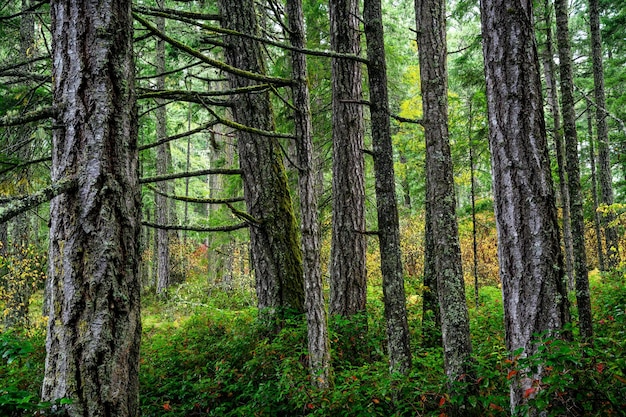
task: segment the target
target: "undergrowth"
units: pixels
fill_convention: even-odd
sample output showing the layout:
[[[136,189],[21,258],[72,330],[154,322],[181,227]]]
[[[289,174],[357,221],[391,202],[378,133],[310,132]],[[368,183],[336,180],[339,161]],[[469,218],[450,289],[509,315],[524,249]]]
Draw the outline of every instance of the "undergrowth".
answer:
[[[474,350],[473,376],[456,384],[471,384],[475,394],[467,398],[449,397],[441,350],[420,348],[420,304],[409,304],[413,347],[413,366],[409,376],[389,375],[385,352],[384,327],[382,304],[376,296],[368,305],[368,334],[360,343],[357,355],[346,353],[345,332],[340,337],[331,330],[331,343],[333,362],[332,386],[326,391],[313,390],[307,366],[306,329],[303,319],[296,317],[284,322],[280,331],[271,332],[256,318],[256,312],[243,297],[218,296],[211,299],[187,298],[187,303],[177,303],[173,296],[166,302],[146,296],[140,375],[142,415],[182,417],[225,416],[445,416],[452,406],[462,404],[474,415],[509,416],[509,378],[520,370],[544,367],[544,377],[533,385],[528,406],[545,412],[547,416],[626,416],[626,288],[623,275],[592,276],[595,336],[593,345],[552,339],[539,339],[539,354],[523,359],[510,358],[504,347],[502,302],[499,288],[481,287],[478,308],[470,308],[472,338]],[[0,415],[11,417],[33,415],[46,407],[38,402],[39,388],[42,380],[45,342],[42,329],[19,332],[0,333]]]

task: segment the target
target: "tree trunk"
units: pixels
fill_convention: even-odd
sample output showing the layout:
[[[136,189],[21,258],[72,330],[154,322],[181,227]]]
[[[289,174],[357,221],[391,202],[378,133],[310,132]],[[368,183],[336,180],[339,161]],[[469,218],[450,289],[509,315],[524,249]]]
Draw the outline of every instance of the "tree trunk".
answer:
[[[591,34],[591,39],[595,102],[598,145],[598,174],[600,186],[600,203],[608,206],[614,203],[608,131],[605,93],[603,64],[599,9],[599,0],[589,0],[589,18]],[[619,243],[617,228],[610,223],[616,218],[610,211],[601,216],[605,231],[607,259],[606,268],[613,269],[617,267],[620,259],[618,241]]]
[[[286,172],[282,160],[281,148],[276,138],[263,136],[249,131],[238,131],[236,135],[244,186],[244,194],[249,214],[258,222],[250,227],[252,265],[255,272],[258,308],[271,316],[278,310],[304,311],[304,293],[302,255],[298,240],[295,217],[287,184]],[[233,100],[232,110],[236,123],[271,132],[275,128],[269,93],[258,92],[253,94],[242,94]],[[240,69],[260,74],[266,73],[261,45],[256,41],[233,35],[225,36],[225,57],[228,64]],[[219,0],[223,27],[247,34],[259,35],[256,10],[253,1]],[[227,77],[232,89],[253,85],[258,82],[230,73]]]
[[[333,58],[332,62],[333,168],[332,196],[333,201],[330,279],[330,314],[347,317],[365,312],[367,291],[365,258],[366,252],[366,245],[364,207],[364,164],[362,152],[364,145],[364,127],[362,101],[362,81],[361,64],[353,60]],[[359,18],[359,0],[333,0],[329,2],[331,45],[333,51],[358,55],[360,51]]]
[[[305,308],[307,317],[308,343],[311,376],[314,385],[323,388],[329,387],[330,359],[329,340],[322,279],[320,255],[321,250],[318,213],[318,203],[316,191],[313,155],[313,137],[306,55],[292,51],[292,77],[296,83],[292,88],[296,137],[295,143],[299,176],[298,180],[301,214],[301,224],[305,297]],[[301,49],[305,48],[304,18],[301,0],[287,0],[290,40],[293,47]]]
[[[602,240],[601,219],[600,214],[598,211],[598,197],[596,167],[596,158],[594,146],[593,129],[593,118],[591,110],[591,104],[589,98],[586,101],[587,125],[588,129],[589,151],[589,160],[591,176],[591,190],[593,203],[594,223],[594,228],[596,236],[596,248],[598,256],[598,267],[600,271],[604,271],[605,267],[604,252]]]
[[[566,166],[570,204],[572,241],[576,295],[579,318],[580,333],[583,340],[591,343],[593,335],[592,315],[585,243],[585,229],[583,211],[583,200],[581,190],[578,145],[578,138],[576,128],[576,118],[573,77],[573,63],[570,42],[567,0],[555,0],[555,6],[559,60],[560,82],[563,114],[566,155],[567,159]]]
[[[131,2],[116,0],[110,2],[53,0],[51,4],[52,25],[54,106],[57,110],[53,125],[52,182],[75,176],[79,187],[53,199],[51,204],[49,302],[50,312],[46,345],[47,353],[42,395],[45,402],[69,397],[71,404],[58,405],[71,417],[133,417],[139,415],[138,388],[139,349],[141,332],[140,309],[140,285],[138,273],[140,217],[140,199],[138,179],[137,131],[135,102]]]
[[[563,244],[565,251],[565,271],[568,278],[568,288],[573,290],[575,277],[574,270],[574,252],[570,211],[570,196],[566,173],[566,165],[567,165],[563,135],[563,129],[561,123],[561,114],[559,107],[557,85],[555,77],[555,70],[553,45],[551,9],[551,4],[549,0],[545,0],[544,7],[544,17],[546,24],[546,36],[545,47],[543,51],[544,72],[546,84],[548,106],[553,119],[553,127],[554,145],[556,152],[556,158],[559,182],[559,188],[561,196],[562,219],[563,227]]]
[[[170,248],[169,231],[164,229],[157,229],[155,242],[156,256],[156,292],[160,297],[164,295],[171,282],[170,271]],[[156,185],[159,192],[155,193],[155,216],[157,224],[165,225],[170,224],[169,207],[169,200],[165,195],[170,194],[169,181],[161,181]],[[156,89],[162,91],[165,87],[165,74],[166,69],[165,54],[165,41],[160,38],[156,38],[155,67],[157,75],[156,82]],[[164,100],[160,99],[156,101],[158,105],[155,111],[156,117],[156,142],[167,139],[167,109]],[[159,145],[157,149],[156,168],[157,175],[163,175],[168,173],[169,151],[170,142]],[[165,17],[157,17],[157,29],[165,34]],[[159,0],[157,4],[159,8],[163,8],[163,0]]]
[[[445,3],[441,0],[416,0],[415,5],[418,34],[419,56],[426,145],[427,207],[429,220],[429,233],[432,237],[432,261],[437,280],[437,287],[441,316],[441,323],[445,370],[451,386],[464,374],[468,372],[467,366],[471,358],[471,347],[468,311],[466,301],[456,214],[456,204],[452,163],[448,129],[447,70],[446,59],[447,53],[446,40]]]
[[[535,334],[556,334],[569,320],[569,314],[557,217],[546,138],[537,51],[534,35],[532,3],[528,0],[522,2],[510,0],[482,0],[481,5],[483,49],[486,72],[490,143],[499,259],[504,304],[506,344],[511,354],[523,349],[522,356],[533,355],[537,350],[533,340]],[[511,379],[511,413],[530,398],[525,392],[531,388],[533,379],[541,379],[542,369],[522,371]]]
[[[381,0],[364,0],[364,22],[367,45],[368,70],[370,93],[370,104],[376,196],[378,219],[378,233],[383,284],[384,309],[387,327],[387,337],[390,372],[409,373],[411,366],[411,357],[406,306],[406,300],[403,275],[398,212],[395,188],[395,179],[387,82],[387,77],[381,4]]]

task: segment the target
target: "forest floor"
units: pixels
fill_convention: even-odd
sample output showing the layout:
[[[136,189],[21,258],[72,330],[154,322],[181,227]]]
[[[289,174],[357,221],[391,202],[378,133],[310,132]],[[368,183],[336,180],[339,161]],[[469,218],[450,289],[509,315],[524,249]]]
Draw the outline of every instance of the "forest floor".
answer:
[[[462,403],[477,415],[509,416],[509,378],[520,370],[542,366],[547,372],[529,395],[530,405],[546,411],[548,415],[589,416],[626,416],[626,273],[607,275],[591,274],[595,337],[593,345],[577,342],[577,328],[573,325],[574,342],[565,342],[557,338],[541,339],[540,354],[527,358],[510,358],[504,346],[503,315],[500,288],[484,287],[479,290],[479,306],[475,305],[472,287],[467,289],[474,356],[473,373],[459,382],[460,386],[471,385],[475,394],[462,398],[449,395],[443,369],[442,348],[421,348],[421,297],[410,292],[411,282],[407,283],[409,320],[412,337],[413,366],[409,376],[389,375],[385,350],[385,334],[381,287],[370,282],[368,306],[368,331],[366,337],[344,335],[341,339],[331,330],[331,349],[334,384],[326,391],[313,389],[307,368],[306,325],[302,318],[287,320],[280,331],[267,338],[268,328],[258,322],[251,289],[207,290],[206,278],[197,277],[172,289],[166,302],[146,293],[143,298],[143,333],[140,371],[142,416],[161,416],[439,416],[446,415],[451,405]],[[45,353],[44,319],[35,317],[29,329],[0,333],[0,416],[33,416],[37,410],[44,411],[49,405],[38,403]],[[41,311],[41,294],[31,307],[31,311]],[[573,310],[576,325],[575,304]]]

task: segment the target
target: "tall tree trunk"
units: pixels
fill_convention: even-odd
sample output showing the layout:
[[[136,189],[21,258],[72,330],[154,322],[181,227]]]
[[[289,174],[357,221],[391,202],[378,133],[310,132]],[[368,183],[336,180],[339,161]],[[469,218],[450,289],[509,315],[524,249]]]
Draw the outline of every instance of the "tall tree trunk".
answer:
[[[600,188],[600,203],[609,206],[614,203],[608,132],[604,78],[599,9],[599,0],[589,0],[589,20],[590,24],[594,86],[594,92],[596,108],[596,116],[598,147],[598,173]],[[607,212],[601,217],[605,230],[605,234],[607,258],[606,267],[610,269],[617,268],[620,259],[617,228],[611,224],[615,217],[611,212]]]
[[[533,341],[534,335],[558,332],[569,320],[569,314],[557,217],[546,138],[537,51],[534,35],[532,4],[530,0],[481,0],[481,13],[489,122],[489,132],[498,245],[498,253],[504,305],[506,345],[510,353],[523,349],[522,356],[532,355],[538,350]],[[532,388],[532,381],[542,377],[542,368],[520,372],[511,379],[511,408],[513,413],[530,398],[526,390]]]
[[[239,130],[237,134],[237,143],[244,186],[244,195],[249,214],[258,222],[250,227],[252,265],[255,272],[258,308],[271,316],[278,310],[304,311],[304,291],[302,257],[301,249],[299,245],[295,217],[287,184],[286,172],[282,160],[281,148],[276,138],[262,136],[254,132]],[[232,110],[235,121],[243,125],[267,131],[276,130],[268,92],[258,92],[253,94],[242,94],[233,101]],[[260,42],[234,35],[225,36],[226,47],[225,52],[226,62],[234,67],[260,74],[266,73]],[[252,0],[219,0],[219,5],[223,27],[247,34],[259,36],[256,10]],[[255,81],[232,74],[227,74],[231,88],[236,88],[254,85]]]
[[[156,229],[156,273],[156,293],[162,296],[170,285],[170,246],[169,231],[164,229]],[[165,195],[169,194],[170,189],[168,180],[157,183],[159,193],[155,193],[155,216],[157,224],[165,225],[169,224],[169,200]],[[156,89],[162,91],[165,87],[165,74],[166,69],[165,54],[165,41],[160,38],[156,38],[155,65],[157,75],[156,82]],[[167,139],[167,111],[164,100],[157,100],[158,107],[155,111],[156,117],[156,142]],[[168,149],[170,145],[169,142],[157,146],[156,170],[158,176],[168,173],[169,154]],[[157,17],[157,29],[165,34],[165,17]],[[157,4],[159,8],[163,8],[163,0],[159,0]]]
[[[462,268],[461,254],[456,217],[456,203],[451,153],[449,143],[447,85],[445,1],[441,0],[416,0],[415,5],[418,34],[419,55],[426,148],[427,204],[428,202],[430,233],[433,237],[432,256],[434,269],[437,277],[437,287],[439,298],[445,370],[451,385],[467,372],[472,350],[470,338],[469,321]]]
[[[295,83],[292,88],[296,137],[295,143],[299,176],[298,186],[300,200],[304,282],[305,288],[305,308],[307,317],[308,345],[312,381],[317,387],[324,388],[329,387],[330,359],[329,340],[322,279],[320,255],[321,250],[318,213],[318,201],[316,192],[313,153],[313,137],[306,55],[298,52],[292,52],[292,77]],[[287,11],[291,45],[302,50],[306,45],[302,0],[287,0]]]
[[[85,1],[51,0],[52,25],[54,107],[58,109],[53,122],[52,182],[75,176],[79,187],[54,199],[51,204],[49,302],[50,309],[46,347],[47,353],[42,393],[45,402],[69,397],[71,404],[58,405],[71,417],[133,417],[139,415],[138,386],[139,348],[141,332],[140,309],[140,285],[138,273],[140,218],[140,198],[138,180],[137,130],[134,85],[131,3],[126,1]]]
[[[395,188],[395,179],[387,81],[387,77],[381,4],[381,0],[364,0],[364,22],[367,47],[369,85],[370,89],[370,104],[376,195],[378,218],[378,233],[383,284],[384,309],[387,327],[387,336],[390,371],[407,374],[411,367],[411,357],[402,264],[398,212]]]
[[[332,200],[332,232],[330,278],[330,314],[347,317],[366,311],[366,266],[365,262],[366,246],[364,207],[364,164],[362,152],[364,145],[364,125],[362,103],[362,75],[360,63],[348,59],[332,58],[332,64],[333,165]],[[358,55],[360,51],[359,18],[359,0],[333,0],[329,2],[331,45],[333,51]]]
[[[576,128],[576,116],[574,94],[573,71],[572,67],[573,63],[570,42],[567,0],[555,0],[555,7],[559,61],[560,82],[563,114],[565,143],[567,160],[566,165],[570,203],[571,225],[576,296],[579,316],[580,334],[585,342],[591,342],[593,336],[591,304],[585,244],[585,229],[583,211],[583,200],[581,190],[578,145],[578,138]]]
[[[591,110],[591,103],[589,99],[586,99],[587,126],[588,128],[589,154],[589,160],[591,175],[591,179],[594,220],[594,228],[596,236],[596,245],[598,257],[598,267],[600,271],[605,271],[605,262],[603,245],[602,241],[601,218],[600,214],[598,211],[598,197],[596,167],[596,158],[594,146],[593,127],[593,118]]]
[[[548,107],[553,119],[553,127],[554,145],[556,152],[556,158],[561,199],[563,231],[563,244],[565,251],[565,271],[568,278],[568,287],[573,290],[575,277],[574,270],[574,252],[570,211],[570,196],[566,172],[566,165],[567,165],[563,135],[563,129],[561,123],[561,114],[559,106],[554,59],[551,10],[551,1],[545,0],[544,5],[544,17],[546,24],[546,37],[545,46],[543,53],[544,72],[546,84]]]

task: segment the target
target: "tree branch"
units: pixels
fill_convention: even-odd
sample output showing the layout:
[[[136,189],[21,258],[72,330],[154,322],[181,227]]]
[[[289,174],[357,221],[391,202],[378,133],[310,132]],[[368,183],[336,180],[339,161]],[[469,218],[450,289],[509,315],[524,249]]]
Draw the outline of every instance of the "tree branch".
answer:
[[[408,123],[417,124],[423,126],[423,120],[419,119],[413,119],[402,117],[398,115],[391,114],[390,116],[397,121],[403,123]]]
[[[175,225],[162,225],[149,222],[145,221],[142,221],[142,225],[153,228],[165,230],[189,231],[200,232],[229,232],[247,228],[250,226],[246,223],[241,223],[233,225],[228,226],[206,227],[183,226]]]
[[[22,197],[18,199],[8,203],[4,206],[0,208],[0,224],[4,223],[18,215],[25,212],[30,209],[51,200],[55,197],[68,191],[77,186],[77,180],[74,178],[66,178],[55,183],[30,195]]]
[[[137,147],[139,151],[141,151],[162,145],[163,144],[179,139],[193,135],[193,134],[201,132],[210,128],[218,124],[220,122],[215,120],[192,130],[175,135],[170,136],[153,143],[148,144]]]
[[[133,12],[133,17],[148,30],[156,36],[178,49],[185,52],[190,55],[216,68],[232,74],[257,81],[279,85],[287,86],[292,84],[292,80],[278,77],[267,76],[239,69],[226,64],[222,62],[208,57],[196,50],[168,36],[160,31],[150,23],[135,12]]]
[[[213,110],[206,106],[207,111],[213,115],[220,123],[237,130],[242,131],[253,134],[269,137],[288,139],[295,139],[295,136],[293,135],[286,134],[272,131],[268,131],[251,127],[223,118],[216,114]]]
[[[231,206],[228,204],[232,203],[244,201],[244,197],[238,197],[218,199],[214,198],[197,198],[185,196],[179,196],[163,192],[152,186],[148,185],[147,184],[147,188],[156,193],[163,196],[174,200],[193,203],[206,204],[225,204]]]
[[[330,58],[344,59],[351,60],[367,64],[368,62],[366,58],[351,54],[340,53],[332,51],[313,50],[304,48],[297,48],[281,42],[273,41],[263,37],[242,33],[237,31],[216,26],[198,23],[191,19],[180,17],[182,18],[176,19],[185,23],[192,24],[208,31],[227,35],[240,36],[269,45],[278,47],[282,49],[301,53],[312,56],[318,56]],[[151,8],[135,7],[134,9],[144,14],[160,17],[172,18],[167,12]]]
[[[46,119],[51,118],[54,114],[54,109],[51,107],[45,107],[40,109],[29,112],[19,116],[11,117],[7,116],[0,118],[0,127],[6,127],[22,125],[28,123],[32,122]]]
[[[241,175],[241,170],[237,169],[209,169],[197,171],[172,174],[168,174],[157,176],[138,179],[140,184],[144,184],[165,181],[173,179],[185,178],[194,177],[205,175]]]

